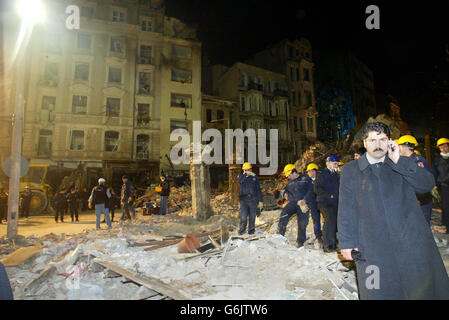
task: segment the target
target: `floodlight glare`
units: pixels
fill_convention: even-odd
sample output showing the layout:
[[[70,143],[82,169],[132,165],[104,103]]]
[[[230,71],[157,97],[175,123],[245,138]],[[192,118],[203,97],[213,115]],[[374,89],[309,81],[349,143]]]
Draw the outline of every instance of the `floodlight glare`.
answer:
[[[43,21],[44,17],[44,9],[41,0],[17,0],[17,10],[21,17],[24,23],[28,24],[32,24]]]

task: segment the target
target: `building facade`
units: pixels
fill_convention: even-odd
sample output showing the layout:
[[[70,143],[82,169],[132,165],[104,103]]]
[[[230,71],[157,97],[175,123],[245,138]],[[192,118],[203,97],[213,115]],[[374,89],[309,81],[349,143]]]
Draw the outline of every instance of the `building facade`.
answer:
[[[176,142],[170,142],[170,132],[177,128],[186,128],[190,130],[192,121],[201,119],[201,44],[196,38],[196,32],[176,19],[166,16],[162,1],[155,0],[147,1],[130,0],[122,1],[72,1],[50,0],[45,2],[51,18],[35,29],[27,49],[25,96],[26,101],[23,140],[23,156],[35,162],[75,167],[81,162],[92,168],[101,168],[108,176],[114,171],[148,170],[153,177],[158,175],[159,170],[188,169],[188,165],[172,166],[169,159],[170,149]],[[81,9],[80,29],[70,30],[64,27],[66,19],[65,7],[75,4]],[[14,100],[8,104],[13,109]]]
[[[258,66],[285,75],[288,87],[288,94],[291,113],[289,120],[289,133],[294,144],[293,145],[293,151],[295,158],[299,157],[309,145],[315,142],[317,138],[316,121],[317,115],[315,102],[314,81],[314,63],[312,59],[312,50],[310,42],[304,38],[292,41],[285,40],[278,43],[257,53],[251,58],[247,62],[252,65]]]

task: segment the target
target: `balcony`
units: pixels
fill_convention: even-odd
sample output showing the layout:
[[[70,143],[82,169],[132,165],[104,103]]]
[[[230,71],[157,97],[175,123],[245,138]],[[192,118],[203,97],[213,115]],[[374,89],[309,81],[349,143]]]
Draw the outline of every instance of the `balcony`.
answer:
[[[247,88],[248,90],[252,90],[263,91],[263,85],[261,84],[259,84],[251,82],[249,84],[248,82]]]
[[[154,65],[153,61],[153,57],[145,57],[137,56],[137,60],[138,64],[147,65]]]

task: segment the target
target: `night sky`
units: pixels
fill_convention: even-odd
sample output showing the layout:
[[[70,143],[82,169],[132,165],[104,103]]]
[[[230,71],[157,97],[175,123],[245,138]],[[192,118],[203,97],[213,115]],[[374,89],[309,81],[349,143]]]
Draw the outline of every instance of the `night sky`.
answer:
[[[393,0],[388,2],[346,1],[227,0],[165,0],[168,15],[173,16],[192,26],[197,26],[199,39],[203,42],[203,54],[207,53],[209,60],[213,63],[231,64],[237,61],[242,61],[261,49],[286,38],[294,39],[303,36],[311,40],[312,48],[334,48],[349,49],[374,71],[376,92],[389,93],[398,97],[404,119],[413,122],[422,117],[424,111],[430,119],[432,109],[428,104],[434,104],[435,93],[431,88],[432,81],[441,76],[441,68],[447,65],[444,48],[448,41],[448,25],[447,12],[443,5],[446,1],[430,1],[418,3]],[[380,30],[367,30],[365,26],[366,15],[365,10],[369,4],[376,4],[380,10]]]

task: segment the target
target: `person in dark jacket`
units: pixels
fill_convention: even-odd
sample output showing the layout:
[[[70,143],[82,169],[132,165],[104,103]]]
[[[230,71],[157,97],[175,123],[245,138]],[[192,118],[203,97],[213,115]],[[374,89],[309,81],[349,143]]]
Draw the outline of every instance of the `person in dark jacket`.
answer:
[[[441,157],[434,159],[432,171],[434,175],[436,182],[437,187],[439,191],[441,199],[442,211],[442,223],[446,228],[446,233],[449,233],[449,139],[445,138],[442,138],[437,141],[437,146],[440,150]]]
[[[98,185],[94,187],[89,198],[89,208],[95,207],[96,217],[96,229],[99,230],[100,228],[100,223],[101,213],[103,213],[107,224],[109,229],[113,228],[112,227],[109,215],[109,211],[108,209],[109,203],[109,199],[111,195],[109,191],[105,185],[106,181],[103,177],[98,180]]]
[[[257,209],[262,210],[263,206],[263,197],[260,186],[259,180],[255,173],[252,171],[252,167],[250,163],[247,162],[242,165],[243,174],[238,177],[238,182],[240,185],[239,197],[240,207],[240,225],[239,234],[241,235],[245,233],[248,225],[248,234],[255,234],[255,221],[257,213]]]
[[[0,262],[0,300],[14,300],[13,294],[10,283],[9,278],[6,272],[4,265]]]
[[[86,211],[88,209],[88,205],[89,193],[86,188],[82,188],[82,189],[79,193],[79,199],[81,204],[80,206],[82,211]]]
[[[424,168],[431,172],[431,168],[429,164],[426,159],[419,155],[414,152],[415,149],[418,145],[417,139],[410,135],[405,135],[398,138],[398,143],[401,156],[411,157],[419,166]],[[427,192],[422,194],[416,194],[419,203],[422,211],[427,222],[430,227],[431,216],[432,212],[432,197],[431,192]]]
[[[58,224],[58,220],[59,218],[62,223],[64,222],[64,217],[65,209],[67,205],[66,190],[62,189],[55,196],[53,200],[55,211],[55,220]]]
[[[7,217],[8,201],[8,195],[4,190],[3,188],[0,188],[0,223],[1,225],[3,218],[6,222],[7,221]]]
[[[129,213],[131,211],[133,215],[133,220],[135,217],[135,212],[133,206],[134,196],[134,192],[135,190],[133,185],[130,180],[129,182],[129,177],[125,175],[122,178],[122,182],[123,182],[121,191],[121,195],[120,200],[122,208],[122,215],[120,219],[120,220],[124,220],[126,215],[126,219],[131,219],[131,217]]]
[[[111,219],[111,223],[114,222],[115,210],[119,208],[120,208],[120,199],[113,188],[109,188],[109,191],[111,195],[110,199],[109,197],[108,208],[110,213]],[[106,222],[104,218],[102,222],[103,223],[105,223]]]
[[[289,179],[289,181],[284,191],[283,198],[288,201],[283,208],[280,216],[279,225],[279,234],[285,235],[287,225],[291,216],[297,214],[298,233],[297,238],[297,247],[299,248],[303,246],[306,239],[306,229],[309,219],[309,213],[308,215],[309,208],[308,203],[311,203],[313,189],[309,178],[302,176],[298,173],[294,164],[289,164],[284,167],[283,175]]]
[[[428,170],[417,165],[413,159],[400,156],[398,144],[390,139],[390,130],[384,123],[367,123],[362,132],[367,153],[359,159],[346,164],[342,169],[338,213],[338,238],[342,256],[347,260],[355,260],[357,272],[357,279],[360,299],[449,299],[449,280],[446,270],[430,229],[426,223],[415,194],[428,192],[434,187],[434,178]]]
[[[28,186],[27,187],[26,185],[25,190],[21,195],[21,202],[22,216],[26,218],[29,218],[30,207],[31,205],[32,193]]]
[[[70,192],[70,193],[67,194],[67,200],[68,206],[71,216],[71,221],[74,222],[75,217],[77,222],[79,221],[79,216],[78,212],[79,208],[79,195],[76,189],[74,188],[72,188]]]
[[[316,200],[316,194],[312,190],[310,200],[308,204],[310,208],[312,218],[314,226],[314,233],[317,241],[320,246],[323,245],[321,225],[321,221],[320,214]],[[307,177],[309,181],[313,188],[319,168],[315,163],[312,163],[307,166],[306,171]]]
[[[337,239],[336,240],[337,222],[337,215],[340,179],[338,171],[338,166],[339,160],[337,155],[329,155],[326,160],[326,166],[328,167],[318,174],[314,186],[314,190],[318,207],[324,219],[324,225],[323,227],[324,231],[323,248],[324,252],[331,252],[336,251]]]
[[[167,214],[167,205],[168,197],[170,193],[170,185],[168,181],[166,180],[166,176],[161,174],[160,178],[160,182],[158,190],[159,190],[160,196],[160,214],[163,215]]]

